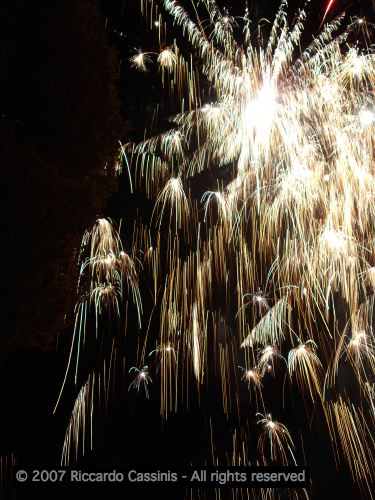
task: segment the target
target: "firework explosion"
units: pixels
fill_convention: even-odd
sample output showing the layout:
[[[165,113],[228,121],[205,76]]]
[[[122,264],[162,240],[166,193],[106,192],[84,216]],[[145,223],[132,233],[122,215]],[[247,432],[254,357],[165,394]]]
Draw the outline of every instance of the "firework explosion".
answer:
[[[137,188],[155,205],[148,221],[138,216],[132,231],[117,230],[110,220],[100,219],[84,237],[80,259],[79,298],[67,369],[59,398],[72,371],[79,391],[64,443],[63,462],[85,450],[85,429],[89,429],[91,446],[94,407],[108,406],[110,395],[115,393],[115,377],[124,379],[127,397],[146,398],[159,393],[161,418],[166,421],[170,414],[199,403],[211,390],[220,395],[215,404],[227,419],[230,449],[215,453],[214,409],[209,415],[212,449],[207,452],[207,465],[303,465],[307,462],[305,449],[314,411],[317,407],[332,440],[332,452],[338,465],[345,463],[362,495],[371,495],[371,479],[375,473],[373,450],[374,408],[374,367],[373,317],[375,278],[374,80],[375,58],[367,43],[371,27],[363,18],[346,21],[343,15],[326,25],[305,51],[300,48],[306,13],[300,9],[291,20],[283,0],[266,42],[261,29],[252,25],[248,9],[240,20],[219,9],[214,0],[206,0],[188,7],[174,0],[141,0],[141,11],[160,44],[159,53],[138,51],[130,60],[134,69],[145,73],[157,64],[163,83],[181,102],[181,112],[171,118],[171,130],[138,143],[121,146],[121,154]],[[232,172],[231,180],[193,196],[191,187],[195,178],[204,171],[219,179],[223,170]],[[191,63],[175,43],[168,46],[168,23],[172,23],[190,45],[196,64]],[[278,498],[278,490],[253,490],[252,498]],[[294,412],[298,408],[292,432],[280,418]],[[124,349],[130,336],[136,337],[136,354]],[[87,379],[87,353],[98,351]],[[289,491],[289,498],[308,498],[308,491]],[[250,498],[237,489],[231,498]],[[210,91],[202,92],[202,76]],[[198,12],[205,7],[207,16],[203,19]],[[138,331],[129,326],[135,317]],[[364,41],[361,48],[356,40],[360,35]],[[325,18],[334,2],[328,2]],[[126,241],[129,251],[124,250],[121,241]]]

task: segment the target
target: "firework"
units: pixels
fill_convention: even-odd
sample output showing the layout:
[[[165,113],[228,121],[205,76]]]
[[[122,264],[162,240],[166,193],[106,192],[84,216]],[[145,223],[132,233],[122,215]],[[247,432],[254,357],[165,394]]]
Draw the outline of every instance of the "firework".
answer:
[[[69,465],[73,449],[74,453],[73,455],[76,461],[79,455],[80,454],[85,455],[86,447],[86,433],[88,428],[90,436],[90,448],[92,451],[93,443],[93,422],[94,402],[95,376],[91,375],[88,379],[79,392],[75,402],[72,414],[65,435],[61,464],[66,466]]]
[[[145,365],[141,368],[134,367],[130,368],[129,373],[135,372],[135,376],[133,380],[130,384],[128,390],[134,389],[139,393],[142,388],[143,388],[145,392],[146,398],[149,398],[149,391],[148,386],[152,381],[148,371],[148,366]]]
[[[316,344],[312,340],[300,344],[289,352],[288,357],[288,369],[290,377],[295,377],[302,390],[306,389],[314,401],[314,393],[321,394],[322,378],[322,366],[318,357],[315,352]]]
[[[176,234],[182,228],[186,231],[188,230],[189,218],[189,204],[183,188],[182,182],[180,178],[171,178],[159,194],[156,201],[152,217],[156,219],[156,224],[160,227],[166,206],[170,205],[169,222],[170,225],[174,226]]]
[[[285,360],[280,352],[276,346],[272,346],[268,345],[263,349],[259,349],[258,354],[258,364],[260,372],[264,375],[266,373],[270,373],[274,374],[275,364],[280,360]]]
[[[262,432],[258,442],[258,448],[260,452],[261,461],[266,465],[277,462],[286,465],[295,462],[294,454],[293,453],[294,445],[290,435],[286,427],[282,424],[273,420],[270,414],[263,416],[262,414],[258,414],[258,416],[262,417],[257,423],[262,426]],[[267,459],[268,455],[270,457],[269,462]],[[268,454],[267,448],[270,450]]]
[[[149,55],[140,51],[139,52],[130,58],[133,67],[140,71],[146,72],[148,69],[147,67],[150,62],[151,64],[151,59]]]
[[[170,83],[171,96],[180,98],[181,109],[170,119],[171,129],[136,144],[128,144],[122,148],[136,188],[155,203],[151,218],[135,220],[131,251],[125,252],[111,221],[102,218],[84,237],[79,288],[82,298],[76,307],[76,323],[69,360],[89,336],[86,325],[91,305],[96,315],[96,337],[121,322],[130,296],[135,306],[139,330],[136,366],[124,372],[128,388],[149,396],[150,374],[145,362],[146,352],[155,364],[155,385],[160,383],[160,414],[163,419],[189,405],[214,389],[221,399],[217,406],[228,421],[235,451],[216,456],[213,442],[210,462],[296,465],[298,457],[306,457],[304,441],[293,440],[294,430],[304,438],[310,423],[303,410],[292,427],[273,420],[264,407],[269,408],[268,381],[282,388],[282,411],[318,406],[327,421],[337,463],[343,457],[355,481],[368,493],[374,461],[372,449],[365,444],[373,425],[374,387],[373,297],[375,285],[374,83],[375,57],[369,46],[363,19],[355,18],[345,25],[344,14],[327,24],[306,49],[301,49],[306,12],[300,8],[292,19],[287,12],[287,2],[283,0],[267,39],[251,23],[248,9],[242,19],[220,9],[214,0],[195,2],[192,9],[175,0],[141,0],[142,11],[158,38],[159,52],[139,51],[130,59],[134,69],[146,72],[154,56],[162,79]],[[256,456],[252,456],[241,398],[244,383],[257,397],[247,402],[261,429]],[[167,39],[165,13],[182,32],[192,49],[192,58],[185,59],[176,42]],[[143,321],[142,293],[152,294],[152,306],[146,330]],[[193,187],[195,177],[204,171],[215,178],[215,185]],[[349,405],[344,397],[348,378],[358,387],[355,403]],[[258,498],[277,498],[277,493],[263,489]],[[199,94],[201,76],[210,89]],[[308,497],[306,492],[290,492],[290,498]],[[333,10],[333,1],[328,2],[322,20]],[[360,43],[351,43],[358,33],[365,33]],[[206,415],[213,436],[214,417]],[[114,368],[117,350],[110,344]],[[239,435],[242,441],[242,452],[237,451]],[[199,14],[206,8],[204,20]]]
[[[341,447],[345,459],[349,464],[350,470],[358,483],[364,491],[371,490],[371,483],[374,476],[375,469],[375,465],[372,452],[375,443],[370,429],[360,409],[355,408],[354,404],[349,404],[340,396],[337,402],[327,405],[327,420],[329,424],[332,439],[337,442],[336,447],[336,456],[339,463],[340,461],[340,455],[337,450]]]
[[[170,71],[173,70],[173,69],[177,62],[177,60],[176,56],[171,49],[167,48],[163,50],[159,54],[158,58],[158,62],[160,66],[162,69],[166,69]]]
[[[246,369],[242,367],[238,367],[243,371],[242,381],[243,379],[246,383],[247,382],[249,389],[253,384],[256,388],[261,386],[261,375],[258,371],[257,369]]]
[[[323,24],[329,12],[333,6],[335,2],[335,0],[330,0],[327,5],[321,24]]]

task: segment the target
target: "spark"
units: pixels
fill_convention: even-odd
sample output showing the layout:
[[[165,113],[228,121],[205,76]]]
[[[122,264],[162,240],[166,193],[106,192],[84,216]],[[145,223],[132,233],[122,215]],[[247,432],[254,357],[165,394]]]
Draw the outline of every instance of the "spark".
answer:
[[[299,346],[291,350],[288,355],[288,370],[291,378],[295,376],[297,378],[297,382],[302,390],[306,390],[314,402],[315,394],[321,395],[322,379],[322,366],[320,361],[315,352],[316,348],[315,342],[311,340],[307,341],[307,342],[299,344]]]
[[[243,372],[242,380],[246,381],[248,385],[249,390],[252,384],[256,387],[260,387],[261,385],[261,380],[262,376],[261,375],[256,368],[254,369],[246,369],[242,367],[239,367]]]
[[[271,414],[263,415],[259,413],[256,415],[262,417],[257,423],[262,426],[263,429],[258,441],[259,454],[264,465],[269,465],[276,462],[282,463],[284,465],[290,464],[288,456],[290,454],[296,466],[294,454],[293,455],[294,444],[287,428],[283,424],[273,420]],[[268,461],[268,447],[270,451],[270,461]]]
[[[276,346],[266,346],[264,349],[260,349],[258,353],[258,363],[259,369],[263,376],[267,372],[272,372],[274,369],[274,364],[280,359],[284,360],[284,359],[279,350]]]
[[[327,419],[332,440],[337,443],[335,450],[337,458],[340,447],[345,459],[348,464],[352,474],[365,492],[370,490],[375,468],[371,451],[374,446],[373,434],[360,409],[355,407],[353,404],[347,402],[341,395],[337,401],[327,405],[326,409],[327,415]]]
[[[142,388],[144,389],[145,393],[147,399],[149,399],[149,391],[148,387],[149,383],[152,383],[152,380],[149,374],[148,367],[146,365],[141,368],[133,367],[130,368],[129,373],[135,372],[135,377],[129,386],[128,390],[134,389],[139,393]]]
[[[70,420],[65,435],[62,457],[61,464],[65,466],[69,465],[72,453],[72,448],[74,451],[74,459],[77,460],[79,455],[80,447],[82,450],[82,455],[85,455],[86,447],[86,432],[88,428],[90,431],[90,449],[93,450],[93,423],[94,399],[95,375],[91,375],[87,380],[80,390],[76,399]]]
[[[171,178],[158,195],[152,215],[152,219],[156,219],[157,224],[160,228],[164,214],[167,205],[170,205],[169,224],[171,225],[174,219],[175,232],[177,233],[179,229],[187,230],[189,222],[189,212],[190,212],[188,200],[184,191],[181,179],[177,177],[178,178]]]
[[[149,55],[140,51],[138,53],[130,58],[130,62],[131,62],[133,67],[140,71],[144,72],[148,71],[147,65],[151,62],[151,59]]]
[[[175,55],[172,51],[171,49],[167,48],[163,50],[159,54],[158,58],[158,62],[161,68],[164,68],[170,71],[173,70],[173,69],[177,62],[177,59]]]
[[[176,361],[176,352],[174,348],[172,347],[170,343],[168,343],[164,345],[160,345],[154,350],[149,353],[149,356],[152,356],[153,354],[157,354],[159,355],[161,359],[173,359],[175,363]]]

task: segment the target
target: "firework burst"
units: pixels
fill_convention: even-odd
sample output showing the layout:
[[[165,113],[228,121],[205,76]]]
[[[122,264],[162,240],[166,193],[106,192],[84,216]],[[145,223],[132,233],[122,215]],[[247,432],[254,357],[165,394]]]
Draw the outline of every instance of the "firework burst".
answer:
[[[171,119],[171,130],[124,147],[135,183],[155,203],[150,219],[135,222],[132,252],[124,252],[118,235],[109,220],[101,219],[84,239],[81,270],[79,290],[88,289],[76,310],[77,318],[69,361],[87,333],[84,327],[90,304],[95,306],[97,337],[109,315],[120,325],[124,313],[121,305],[130,295],[137,311],[139,333],[136,365],[125,374],[134,376],[128,387],[149,397],[151,379],[144,357],[151,351],[160,385],[160,413],[163,418],[196,400],[200,401],[212,386],[222,397],[221,410],[242,440],[241,463],[295,465],[306,460],[304,448],[292,435],[308,438],[305,430],[310,424],[305,411],[286,427],[266,413],[278,398],[267,395],[269,380],[284,395],[280,410],[287,406],[291,414],[318,404],[327,422],[337,463],[341,456],[362,491],[369,493],[374,463],[373,450],[365,444],[373,429],[374,383],[373,300],[375,285],[374,81],[375,57],[365,35],[360,41],[355,38],[362,31],[363,19],[356,18],[346,22],[343,14],[326,25],[309,46],[302,50],[302,36],[307,16],[302,8],[291,18],[287,11],[287,1],[282,1],[266,42],[259,28],[253,30],[248,9],[240,19],[219,8],[214,0],[198,2],[189,7],[175,0],[141,0],[142,12],[159,38],[160,52],[140,51],[130,59],[135,69],[146,72],[154,55],[164,84],[168,81],[171,93],[181,99],[181,107]],[[251,417],[262,428],[255,457],[248,442],[250,432],[240,396],[244,382],[258,397],[250,401]],[[184,51],[161,28],[170,18],[185,37]],[[143,311],[139,273],[150,286],[153,310]],[[202,173],[218,178],[197,195],[192,188],[195,176]],[[352,404],[347,402],[345,385],[350,376],[359,389]],[[211,463],[238,463],[227,452],[217,456],[212,442]],[[263,489],[258,498],[277,498],[278,493]],[[308,493],[289,492],[290,498],[306,498]],[[328,16],[335,2],[328,2],[322,20]],[[141,321],[141,315],[149,313],[147,330]],[[109,359],[116,360],[117,350],[112,346]],[[129,255],[142,255],[142,265]],[[186,60],[187,42],[193,49]],[[213,436],[212,415],[207,416]],[[199,65],[187,61],[196,56]],[[289,392],[279,388],[288,383]]]

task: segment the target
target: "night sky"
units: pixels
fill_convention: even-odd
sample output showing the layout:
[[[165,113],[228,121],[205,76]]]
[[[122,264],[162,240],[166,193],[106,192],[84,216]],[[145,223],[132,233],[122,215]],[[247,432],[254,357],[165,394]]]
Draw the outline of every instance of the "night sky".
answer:
[[[53,412],[64,375],[74,324],[74,309],[80,240],[84,232],[99,217],[107,217],[121,224],[120,234],[126,250],[130,248],[133,225],[138,217],[146,221],[152,216],[153,200],[147,200],[141,189],[131,193],[127,171],[115,178],[110,169],[120,143],[139,142],[145,134],[157,134],[171,127],[167,117],[179,111],[179,101],[171,99],[157,71],[142,73],[132,68],[129,59],[138,50],[158,50],[155,34],[147,28],[136,0],[67,0],[63,5],[46,7],[27,0],[5,0],[0,7],[2,30],[0,51],[3,61],[0,79],[0,140],[3,193],[3,287],[6,297],[1,306],[3,325],[1,337],[0,378],[1,409],[0,426],[0,454],[4,473],[4,461],[13,458],[19,466],[59,464],[66,430],[77,393],[72,376],[68,380],[57,411]],[[219,455],[224,455],[231,445],[230,429],[235,425],[237,408],[228,419],[219,406],[220,381],[215,379],[211,386],[203,388],[199,398],[192,392],[189,408],[182,408],[164,421],[160,418],[158,378],[150,385],[150,399],[129,390],[129,368],[135,364],[139,344],[136,313],[129,314],[127,335],[119,343],[127,355],[126,370],[116,374],[108,404],[102,406],[94,418],[94,447],[74,463],[85,466],[178,465],[205,465],[211,444],[209,433],[210,419],[214,419],[214,441]],[[352,499],[360,497],[344,464],[336,469],[328,431],[322,421],[319,406],[309,405],[311,427],[306,429],[306,456],[297,458],[311,466],[314,488],[311,497],[318,500],[329,498]],[[292,435],[299,426],[298,413],[304,410],[304,402],[293,400],[294,411],[286,410],[281,403],[284,382],[281,378],[264,381],[270,400],[275,399],[279,420],[287,422]],[[10,491],[4,479],[0,500],[56,498],[84,498],[96,495],[95,490],[75,491]],[[223,166],[218,172],[208,171],[191,180],[190,189],[197,198],[220,182],[227,184],[233,176],[233,169]],[[330,18],[346,9],[348,16],[374,16],[372,1],[336,1]],[[311,0],[304,38],[316,35],[326,3]],[[155,490],[114,491],[102,489],[99,498],[141,499],[157,495]],[[267,1],[252,2],[253,19],[274,18],[279,2]],[[100,360],[93,346],[81,363],[87,374]],[[252,411],[246,384],[241,387],[241,416]],[[154,305],[145,280],[141,285],[144,296],[144,310],[150,311]],[[223,295],[217,302],[231,331],[236,327],[226,315]],[[160,498],[183,499],[184,491],[164,492]],[[242,10],[235,1],[224,4],[235,15],[241,15]],[[159,310],[149,325],[151,338],[156,335]],[[210,103],[209,84],[202,82],[203,95]],[[228,341],[228,332],[224,327],[219,342],[224,346]],[[158,120],[150,127],[156,104],[159,108]],[[293,12],[302,2],[290,1],[288,11]],[[180,30],[172,28],[168,36],[171,43]],[[111,347],[104,338],[101,348],[104,353]],[[189,53],[189,43],[180,44],[181,51]],[[108,164],[108,175],[102,175],[101,167]],[[202,498],[218,498],[212,491]],[[230,498],[229,493],[222,490],[222,498]],[[119,324],[119,339],[125,325]],[[191,247],[187,244],[184,250],[188,256]],[[88,328],[95,328],[93,319]]]

